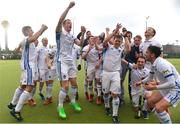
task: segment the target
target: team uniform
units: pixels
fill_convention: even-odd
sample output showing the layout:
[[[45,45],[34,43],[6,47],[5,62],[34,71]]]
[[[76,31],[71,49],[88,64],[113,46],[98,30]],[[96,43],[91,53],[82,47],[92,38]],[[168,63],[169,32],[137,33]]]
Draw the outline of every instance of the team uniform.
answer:
[[[22,50],[21,65],[22,72],[21,77],[21,81],[19,81],[23,84],[21,85],[34,85],[34,82],[33,82],[35,78],[35,65],[36,59],[35,44],[33,43],[29,43],[27,40],[27,38],[25,38],[24,41],[21,42]]]
[[[74,64],[72,53],[72,49],[74,44],[74,42],[76,38],[72,35],[66,32],[59,32],[61,33],[56,33],[57,50],[57,67],[58,79],[61,80],[66,81],[64,80],[69,80],[69,78],[75,78],[76,76],[76,70],[77,70],[75,65]]]
[[[179,74],[173,65],[166,60],[160,57],[158,57],[153,64],[151,69],[150,74],[147,78],[142,81],[144,83],[145,83],[152,78],[157,76],[159,80],[157,87],[157,89],[159,89],[161,94],[171,105],[175,107],[180,100],[180,78]]]
[[[108,44],[108,48],[107,46],[104,52],[103,50],[103,64],[102,81],[102,88],[104,100],[105,107],[105,111],[107,115],[110,115],[110,107],[109,102],[110,100],[109,93],[111,93],[119,95],[121,93],[120,78],[120,76],[121,60],[123,49],[121,47],[117,48],[116,48],[112,45]],[[117,119],[118,115],[119,103],[119,97],[113,97],[112,101],[112,105],[113,119]]]
[[[92,81],[96,78],[97,79],[101,78],[100,77],[100,69],[96,69],[95,67],[99,59],[99,52],[100,51],[96,50],[95,45],[89,52],[87,55],[86,59],[87,65],[87,80]],[[84,47],[82,51],[85,52],[89,49],[89,45],[88,45]]]
[[[139,101],[139,97],[142,96],[144,97],[145,93],[145,92],[149,92],[147,91],[145,91],[143,87],[142,90],[140,86],[139,87],[135,87],[135,83],[138,82],[147,77],[150,71],[150,70],[145,67],[142,69],[140,69],[136,68],[138,69],[133,69],[133,63],[132,65],[130,62],[129,67],[131,70],[131,83],[130,81],[131,88],[131,92],[133,105],[134,107],[138,107]]]
[[[180,100],[180,78],[179,74],[173,65],[166,60],[160,57],[158,57],[153,63],[149,76],[143,80],[142,79],[142,83],[149,83],[147,82],[155,77],[157,77],[159,80],[158,84],[156,87],[159,91],[162,96],[171,106],[176,107],[176,106]],[[154,113],[159,119],[161,123],[165,123],[172,124],[171,119],[169,115],[166,111],[159,112],[155,109],[153,109]]]
[[[80,58],[80,47],[75,44],[74,44],[72,49],[72,53],[74,64],[77,66],[78,65],[77,60],[81,59]]]
[[[35,49],[35,72],[34,81],[40,80],[39,79],[39,73],[38,64],[38,60],[39,48],[37,46]]]
[[[102,86],[102,88],[104,93],[108,93],[110,91],[114,93],[118,94],[122,93],[120,91],[120,72],[121,62],[121,58],[123,50],[120,46],[118,49],[114,48],[114,46],[110,45],[109,46],[105,52],[104,54],[103,52],[103,70],[102,83],[103,81]]]
[[[46,62],[46,58],[48,55],[48,48],[44,46],[43,45],[40,49],[39,47],[38,63],[39,72],[40,78],[40,82],[43,82],[48,81],[48,75],[49,77],[48,71],[48,67]]]
[[[150,39],[150,40],[142,42],[139,47],[140,54],[141,52],[143,56],[145,55],[148,47],[151,46],[155,46],[160,47],[163,52],[163,48],[161,43],[160,42],[153,39]],[[146,61],[145,67],[149,69],[151,69],[152,64],[148,61]]]

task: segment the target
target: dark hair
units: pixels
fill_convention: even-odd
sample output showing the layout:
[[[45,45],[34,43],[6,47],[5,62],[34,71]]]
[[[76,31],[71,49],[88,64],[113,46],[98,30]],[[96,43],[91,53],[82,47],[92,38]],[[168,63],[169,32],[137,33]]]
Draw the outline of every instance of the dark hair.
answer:
[[[114,35],[114,40],[116,38],[121,40],[119,41],[123,41],[123,37],[121,35],[117,34],[118,35]]]
[[[88,36],[86,39],[89,43],[89,39],[92,37],[95,37],[92,35]]]
[[[140,58],[144,59],[146,63],[146,58],[143,56],[138,56],[137,60]]]
[[[127,34],[131,34],[131,38],[132,36],[133,35],[131,31],[127,31],[126,34],[127,36]]]
[[[148,47],[148,50],[152,53],[154,53],[156,58],[160,56],[161,54],[161,48],[156,46],[152,46],[152,45]]]

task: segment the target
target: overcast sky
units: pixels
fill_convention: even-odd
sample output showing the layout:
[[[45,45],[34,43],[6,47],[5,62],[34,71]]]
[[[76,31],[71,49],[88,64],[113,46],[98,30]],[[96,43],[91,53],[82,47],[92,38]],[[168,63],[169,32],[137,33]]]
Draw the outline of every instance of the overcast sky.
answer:
[[[175,43],[176,39],[180,41],[180,4],[179,0],[75,0],[76,5],[70,10],[67,17],[74,21],[74,36],[80,31],[80,26],[83,25],[95,35],[97,35],[104,31],[106,27],[109,27],[112,31],[115,27],[116,23],[120,23],[129,30],[133,32],[133,36],[140,34],[143,38],[144,36],[146,16],[150,16],[147,22],[148,26],[154,27],[157,32],[156,39],[164,44],[171,43],[169,44]],[[23,37],[21,29],[24,25],[28,25],[32,26],[33,30],[36,31],[41,27],[41,24],[45,24],[49,27],[47,31],[39,38],[46,37],[49,39],[49,44],[55,44],[55,28],[57,24],[58,20],[60,16],[64,10],[69,4],[70,0],[0,0],[0,22],[7,19],[9,23],[8,34],[9,49],[14,49],[19,43]],[[2,26],[0,26],[0,39],[1,47],[4,48],[4,31]]]

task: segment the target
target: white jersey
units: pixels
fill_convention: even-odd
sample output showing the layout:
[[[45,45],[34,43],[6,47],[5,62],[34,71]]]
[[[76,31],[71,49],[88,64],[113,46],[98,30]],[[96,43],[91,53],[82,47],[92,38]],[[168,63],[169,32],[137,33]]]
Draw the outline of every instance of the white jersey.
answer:
[[[41,69],[48,69],[48,67],[46,61],[47,60],[45,60],[48,55],[48,48],[43,46],[40,48],[39,49],[38,62],[38,68]]]
[[[158,57],[154,62],[152,66],[152,68],[150,72],[150,74],[148,78],[143,80],[144,83],[153,77],[157,76],[157,77],[159,80],[159,84],[157,86],[158,89],[164,89],[168,91],[171,89],[180,89],[180,78],[179,74],[173,65],[166,60],[160,57]]]
[[[156,46],[161,48],[162,51],[163,49],[162,44],[159,42],[153,39],[150,39],[150,40],[142,42],[139,47],[140,54],[141,52],[143,55],[143,57],[146,53],[148,47],[151,46]],[[145,67],[148,67],[146,68],[151,69],[152,64],[148,61],[146,61]]]
[[[79,59],[80,55],[80,47],[75,44],[74,45],[72,49],[72,53],[73,59],[74,64],[77,65],[77,59]]]
[[[38,72],[38,60],[39,48],[37,46],[35,49],[35,72]]]
[[[131,69],[131,84],[138,82],[147,77],[150,71],[150,70],[145,67],[142,69],[140,69],[136,68],[138,69],[133,69],[132,65],[133,66],[131,63],[129,66]]]
[[[99,59],[99,52],[95,47],[95,45],[89,52],[86,57],[87,66],[91,66],[95,67]],[[88,45],[84,47],[82,51],[85,52],[89,49],[89,45]]]
[[[72,50],[74,43],[74,42],[76,38],[72,35],[66,32],[61,32],[59,33],[60,32],[56,33],[57,50],[57,57],[58,61],[73,61]]]
[[[109,44],[109,45],[106,50],[103,54],[103,70],[107,71],[108,72],[112,72],[119,71],[121,66],[121,60],[123,49],[124,48],[118,47],[120,48],[115,48],[114,46]]]
[[[21,64],[21,68],[22,70],[26,70],[28,68],[34,68],[36,59],[35,45],[34,43],[30,43],[28,42],[28,38],[26,37],[21,43],[22,51]]]

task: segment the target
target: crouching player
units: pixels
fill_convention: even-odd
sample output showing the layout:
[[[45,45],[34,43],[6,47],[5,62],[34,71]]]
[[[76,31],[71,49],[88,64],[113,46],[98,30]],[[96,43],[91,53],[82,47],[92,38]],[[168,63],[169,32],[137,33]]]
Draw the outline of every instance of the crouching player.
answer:
[[[171,118],[166,110],[171,106],[175,107],[180,99],[180,78],[179,74],[174,66],[166,60],[161,57],[160,58],[161,53],[161,49],[159,47],[153,46],[149,46],[146,52],[146,60],[151,62],[152,63],[152,67],[150,73],[147,78],[138,83],[142,83],[147,85],[144,85],[144,88],[148,90],[157,90],[157,92],[153,92],[151,96],[148,99],[148,108],[153,111],[155,115],[159,118],[160,123],[172,124]],[[158,84],[151,84],[149,81],[153,78],[155,77],[156,75],[159,80]]]

